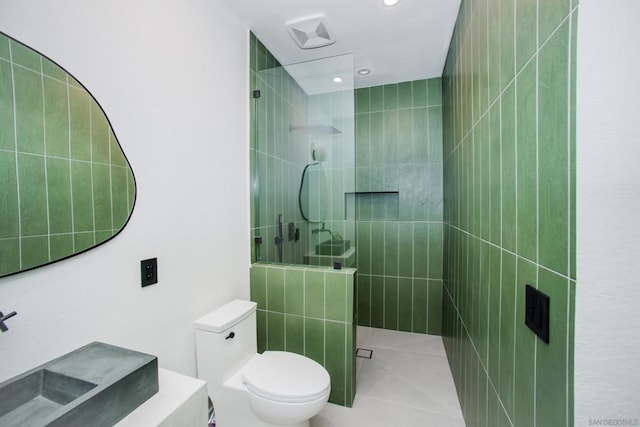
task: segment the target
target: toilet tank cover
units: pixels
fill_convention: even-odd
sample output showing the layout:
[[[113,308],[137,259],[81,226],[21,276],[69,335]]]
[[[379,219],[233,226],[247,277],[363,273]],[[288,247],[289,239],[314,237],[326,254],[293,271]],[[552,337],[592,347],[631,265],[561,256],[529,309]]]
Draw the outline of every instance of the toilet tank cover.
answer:
[[[257,303],[243,300],[233,300],[195,321],[195,325],[196,329],[219,333],[223,332],[250,316],[256,309]]]

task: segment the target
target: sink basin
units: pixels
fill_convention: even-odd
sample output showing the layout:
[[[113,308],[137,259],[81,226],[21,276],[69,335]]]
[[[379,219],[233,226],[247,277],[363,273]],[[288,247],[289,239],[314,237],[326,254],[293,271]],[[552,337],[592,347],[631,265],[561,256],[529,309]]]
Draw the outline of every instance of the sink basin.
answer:
[[[134,410],[158,391],[157,357],[98,342],[94,342],[15,377],[0,384],[0,426],[6,427],[21,426],[111,426]]]
[[[39,369],[4,387],[0,391],[0,425],[40,425],[53,413],[95,387],[96,384],[53,372],[46,369]],[[7,423],[3,422],[6,418]]]
[[[341,255],[345,252],[350,248],[350,240],[327,240],[315,246],[316,254],[319,255],[328,255],[337,256]]]

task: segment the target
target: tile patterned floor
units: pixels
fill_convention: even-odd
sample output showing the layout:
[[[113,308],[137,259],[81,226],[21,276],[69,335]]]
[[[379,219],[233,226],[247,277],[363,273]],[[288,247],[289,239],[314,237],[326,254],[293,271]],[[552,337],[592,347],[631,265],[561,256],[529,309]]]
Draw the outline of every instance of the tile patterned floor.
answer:
[[[358,327],[357,336],[357,347],[374,350],[372,359],[357,358],[357,392],[353,407],[349,408],[328,404],[323,411],[311,420],[311,427],[432,427],[465,427],[452,376],[447,361],[441,337],[363,327]]]

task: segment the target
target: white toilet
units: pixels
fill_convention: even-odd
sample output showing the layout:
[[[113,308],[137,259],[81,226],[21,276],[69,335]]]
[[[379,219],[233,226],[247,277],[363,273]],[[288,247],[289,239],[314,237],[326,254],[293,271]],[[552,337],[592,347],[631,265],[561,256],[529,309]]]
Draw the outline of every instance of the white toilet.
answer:
[[[209,394],[214,402],[217,427],[266,427],[279,426],[308,427],[310,418],[317,414],[327,402],[330,392],[330,377],[324,367],[309,358],[293,353],[274,351],[267,351],[262,354],[257,354],[256,315],[256,302],[234,300],[195,321],[198,378],[206,380]]]

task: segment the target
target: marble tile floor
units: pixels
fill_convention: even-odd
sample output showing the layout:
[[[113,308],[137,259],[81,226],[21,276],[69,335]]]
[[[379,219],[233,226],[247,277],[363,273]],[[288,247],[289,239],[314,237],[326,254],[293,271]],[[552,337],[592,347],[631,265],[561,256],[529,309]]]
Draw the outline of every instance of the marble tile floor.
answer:
[[[311,419],[311,427],[361,427],[465,427],[452,376],[448,364],[442,340],[439,336],[426,335],[364,327],[357,327],[357,347],[373,350],[372,359],[357,358],[357,392],[352,409],[329,404],[315,417]]]

